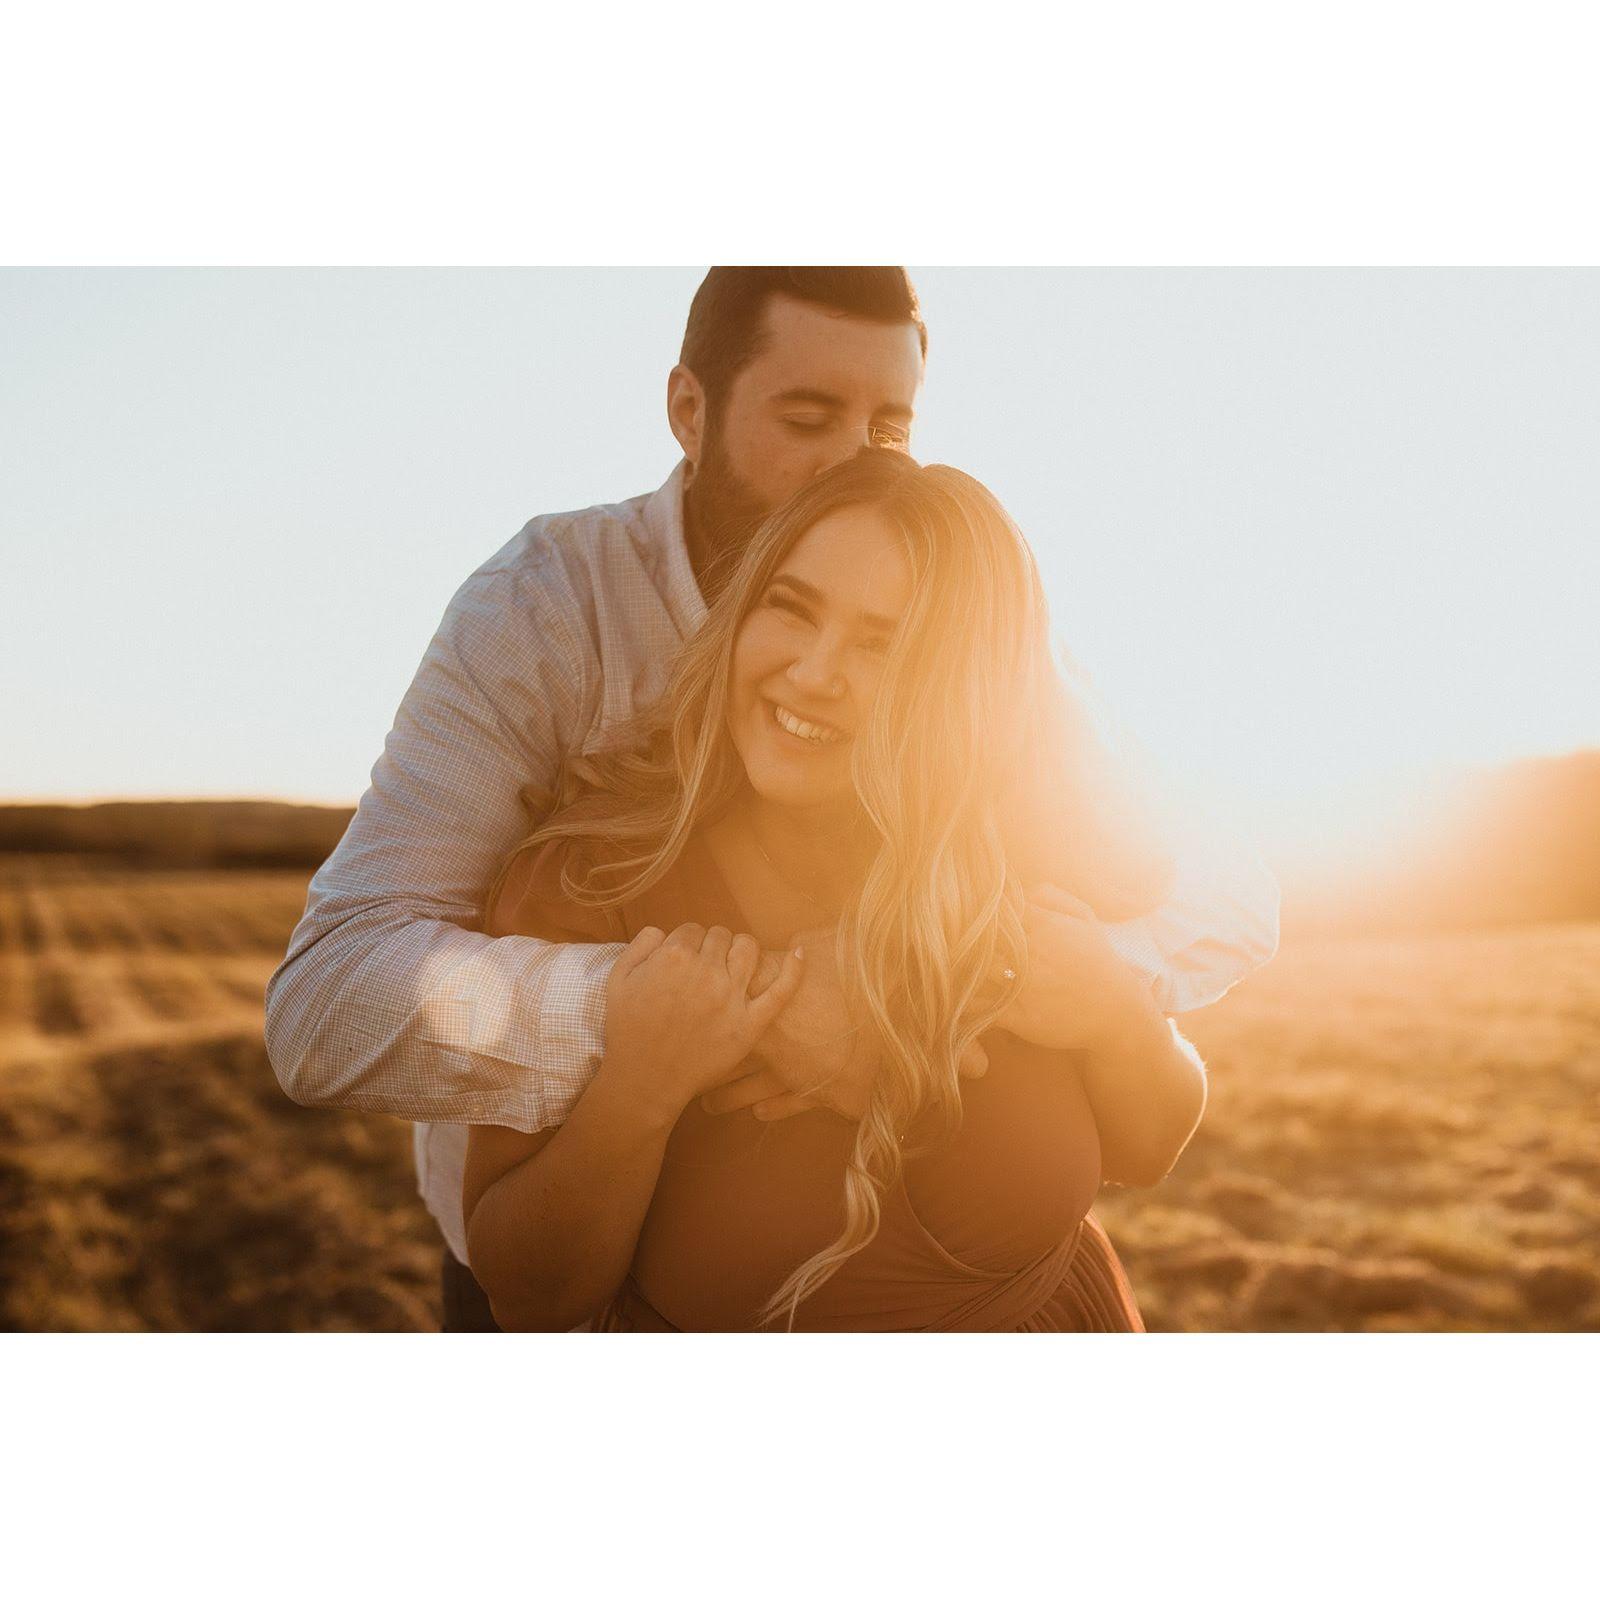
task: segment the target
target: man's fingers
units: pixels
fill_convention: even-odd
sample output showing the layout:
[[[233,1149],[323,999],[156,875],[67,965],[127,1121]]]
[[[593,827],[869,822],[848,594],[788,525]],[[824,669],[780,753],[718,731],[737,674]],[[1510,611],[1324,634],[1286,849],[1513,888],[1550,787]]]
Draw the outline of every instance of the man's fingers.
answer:
[[[985,1076],[989,1065],[987,1053],[982,1044],[975,1039],[966,1049],[957,1065],[960,1078],[977,1079]]]
[[[618,958],[613,970],[613,977],[625,976],[645,962],[664,942],[666,935],[659,927],[647,926],[640,929]]]
[[[706,931],[702,924],[687,922],[677,926],[665,937],[664,944],[671,946],[682,946],[693,952],[699,951],[705,937]]]
[[[731,931],[725,927],[714,924],[706,933],[700,949],[703,956],[722,962],[725,968],[733,938]]]
[[[805,965],[802,953],[797,947],[788,953],[776,978],[762,993],[750,1002],[748,1015],[758,1032],[765,1030],[798,990],[804,975]]]
[[[771,1068],[763,1068],[701,1096],[700,1104],[708,1114],[719,1115],[753,1105],[757,1102],[783,1096],[786,1087]]]

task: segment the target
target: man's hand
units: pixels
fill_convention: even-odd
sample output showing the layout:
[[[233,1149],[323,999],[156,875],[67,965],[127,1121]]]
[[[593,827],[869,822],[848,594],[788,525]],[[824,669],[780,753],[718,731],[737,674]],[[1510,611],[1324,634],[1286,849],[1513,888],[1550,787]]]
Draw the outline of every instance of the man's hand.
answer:
[[[750,1059],[758,1069],[701,1097],[702,1107],[714,1115],[753,1106],[764,1121],[820,1107],[854,1121],[864,1114],[877,1065],[876,1052],[867,1046],[863,1031],[849,1014],[836,965],[833,928],[819,928],[797,935],[792,944],[804,952],[804,973],[798,991],[761,1036]],[[750,988],[754,995],[776,976],[784,957],[769,953],[763,957]]]
[[[797,993],[768,1026],[751,1056],[758,1069],[701,1097],[702,1108],[714,1115],[752,1106],[755,1116],[768,1122],[820,1107],[855,1122],[864,1114],[879,1063],[875,1043],[869,1041],[869,1033],[849,1013],[837,970],[834,928],[820,928],[798,935],[793,943],[804,951],[804,973]],[[785,957],[765,954],[750,989],[753,994],[778,975]],[[961,1063],[961,1076],[979,1078],[987,1069],[987,1057],[976,1042]]]
[[[1159,1014],[1153,997],[1137,975],[1112,949],[1092,910],[1079,900],[1046,884],[1029,888],[1024,914],[1030,969],[1028,979],[996,1023],[1024,1040],[1047,1048],[1099,1050],[1115,1046],[1131,1029]]]

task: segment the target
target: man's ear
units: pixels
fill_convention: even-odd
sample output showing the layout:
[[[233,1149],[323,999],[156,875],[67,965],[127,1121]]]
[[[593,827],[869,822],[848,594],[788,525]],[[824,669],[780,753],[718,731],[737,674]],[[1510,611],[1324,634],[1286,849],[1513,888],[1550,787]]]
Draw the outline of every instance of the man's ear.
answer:
[[[697,466],[701,458],[705,439],[706,405],[704,389],[695,374],[681,363],[674,367],[669,375],[667,397],[667,414],[670,428],[691,466]]]

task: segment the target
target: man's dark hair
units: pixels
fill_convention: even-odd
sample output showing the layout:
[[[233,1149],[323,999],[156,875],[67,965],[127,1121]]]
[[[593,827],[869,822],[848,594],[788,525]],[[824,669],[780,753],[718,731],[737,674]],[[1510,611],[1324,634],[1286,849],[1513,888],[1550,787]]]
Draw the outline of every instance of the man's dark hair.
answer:
[[[680,359],[700,380],[712,416],[719,414],[736,374],[760,353],[765,305],[772,296],[781,295],[875,323],[911,323],[917,330],[923,356],[927,350],[927,335],[915,291],[905,268],[897,266],[742,266],[711,268],[691,303]]]

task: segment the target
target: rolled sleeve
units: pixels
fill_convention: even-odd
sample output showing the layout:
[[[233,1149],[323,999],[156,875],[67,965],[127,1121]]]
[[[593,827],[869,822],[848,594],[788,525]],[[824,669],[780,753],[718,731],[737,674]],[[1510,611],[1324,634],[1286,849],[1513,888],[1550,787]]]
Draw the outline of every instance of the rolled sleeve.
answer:
[[[1158,1003],[1169,1015],[1207,1007],[1276,954],[1279,932],[1279,888],[1271,872],[1249,845],[1214,834],[1206,840],[1191,836],[1177,849],[1173,887],[1164,903],[1146,916],[1104,926],[1113,950],[1149,980]]]

